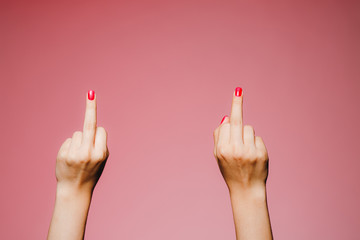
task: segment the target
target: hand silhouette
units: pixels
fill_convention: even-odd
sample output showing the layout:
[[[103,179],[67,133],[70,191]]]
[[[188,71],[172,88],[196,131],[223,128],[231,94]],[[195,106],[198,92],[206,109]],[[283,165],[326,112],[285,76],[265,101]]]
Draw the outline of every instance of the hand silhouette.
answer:
[[[227,116],[224,117],[219,127],[214,132],[214,154],[218,162],[221,172],[230,191],[234,189],[249,189],[257,186],[264,187],[268,173],[268,159],[269,161],[267,150],[261,137],[255,135],[253,127],[249,125],[243,125],[243,97],[241,88],[236,88],[233,96],[231,112],[230,118]]]
[[[109,154],[107,146],[107,133],[103,127],[97,127],[97,106],[95,93],[93,91],[89,91],[86,101],[86,108],[83,132],[79,131],[74,132],[72,137],[65,140],[60,149],[57,156],[56,167],[56,178],[60,187],[67,187],[90,191],[92,191],[101,175]]]

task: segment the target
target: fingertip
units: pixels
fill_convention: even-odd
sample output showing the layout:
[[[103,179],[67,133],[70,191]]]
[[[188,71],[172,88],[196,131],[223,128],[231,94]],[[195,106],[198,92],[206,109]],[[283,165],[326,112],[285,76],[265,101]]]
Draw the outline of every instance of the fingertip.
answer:
[[[95,91],[93,90],[89,90],[87,94],[88,100],[93,101],[95,98]]]
[[[101,134],[107,139],[108,135],[108,133],[105,128],[100,126],[101,127],[97,127],[97,129],[96,134],[100,133]]]
[[[241,97],[243,92],[242,88],[240,87],[236,87],[234,93],[235,96],[237,97]]]
[[[258,136],[255,136],[255,144],[257,148],[262,148],[266,149],[265,144],[262,137]]]
[[[237,87],[237,89],[236,87],[233,93],[232,104],[232,105],[239,106],[237,105],[242,105],[243,95],[243,91],[241,87]]]
[[[86,109],[95,109],[95,113],[96,113],[97,103],[97,97],[94,90],[89,90],[87,93],[86,105]]]
[[[72,140],[72,138],[67,138],[63,143],[60,148],[58,153],[60,153],[68,150],[71,144]]]

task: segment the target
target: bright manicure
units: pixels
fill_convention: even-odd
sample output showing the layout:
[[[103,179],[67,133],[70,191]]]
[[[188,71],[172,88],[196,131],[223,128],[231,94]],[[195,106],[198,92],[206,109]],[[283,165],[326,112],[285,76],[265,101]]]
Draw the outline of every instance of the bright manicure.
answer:
[[[235,89],[235,96],[240,97],[242,94],[242,88],[238,87]]]
[[[89,90],[88,93],[88,99],[90,100],[94,100],[95,96],[95,92],[93,90]]]
[[[227,117],[229,116],[225,115],[222,119],[220,124],[222,124],[226,118]]]

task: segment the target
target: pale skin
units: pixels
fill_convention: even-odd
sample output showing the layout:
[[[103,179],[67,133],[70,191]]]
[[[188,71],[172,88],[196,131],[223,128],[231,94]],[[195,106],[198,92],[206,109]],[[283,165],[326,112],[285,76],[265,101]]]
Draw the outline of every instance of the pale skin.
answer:
[[[242,109],[243,95],[238,96],[234,93],[230,117],[225,117],[220,125],[214,132],[214,154],[218,162],[220,170],[229,190],[235,225],[237,240],[267,240],[272,239],[272,234],[266,199],[266,181],[268,173],[268,165],[269,157],[264,143],[261,137],[255,136],[254,129],[249,125],[243,125]],[[56,161],[56,172],[57,186],[55,207],[48,234],[48,240],[75,240],[84,239],[87,218],[93,191],[101,175],[109,154],[107,146],[107,134],[104,128],[96,126],[96,97],[92,100],[86,99],[86,110],[83,131],[76,131],[72,137],[65,140],[58,153]]]
[[[109,152],[107,146],[107,133],[103,127],[97,127],[96,106],[96,94],[93,100],[86,99],[86,107],[83,131],[78,131],[74,132],[72,137],[65,140],[58,153],[56,161],[56,173],[57,185],[55,206],[47,237],[48,240],[75,240],[84,239],[85,230],[88,213],[94,188],[100,177],[104,168]]]
[[[214,154],[219,166],[220,170],[229,190],[237,240],[268,240],[273,239],[268,210],[266,195],[266,181],[268,174],[268,163],[269,159],[267,150],[261,137],[255,135],[254,128],[249,125],[243,125],[243,94],[236,96],[235,91],[233,97],[230,117],[225,116],[219,127],[214,130]]]

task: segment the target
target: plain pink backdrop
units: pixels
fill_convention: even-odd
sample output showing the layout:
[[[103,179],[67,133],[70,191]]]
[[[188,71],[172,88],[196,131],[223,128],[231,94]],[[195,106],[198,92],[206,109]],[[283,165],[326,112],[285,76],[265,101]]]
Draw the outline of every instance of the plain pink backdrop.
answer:
[[[55,159],[58,150],[64,140],[82,127],[87,89],[95,89],[98,100],[98,124],[108,129],[110,157],[94,193],[87,226],[86,239],[173,239],[235,239],[231,208],[227,190],[212,153],[213,144],[212,133],[224,115],[230,113],[231,97],[235,86],[244,88],[244,122],[254,126],[257,135],[262,136],[269,151],[270,167],[267,189],[272,226],[275,238],[287,240],[322,239],[359,239],[360,213],[359,169],[360,99],[360,1],[106,1],[4,1],[0,2],[0,73],[1,107],[0,138],[1,162],[0,239],[45,239],[52,213],[55,197]]]

